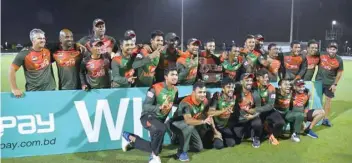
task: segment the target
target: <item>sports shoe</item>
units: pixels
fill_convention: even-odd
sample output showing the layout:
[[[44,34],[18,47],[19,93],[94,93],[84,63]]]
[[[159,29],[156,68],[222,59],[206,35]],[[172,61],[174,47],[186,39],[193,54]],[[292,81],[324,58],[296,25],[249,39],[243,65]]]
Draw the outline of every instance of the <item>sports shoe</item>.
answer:
[[[122,147],[123,152],[127,152],[129,150],[133,149],[133,143],[129,142],[129,143]]]
[[[185,152],[181,152],[183,153],[177,154],[177,155],[180,161],[185,162],[185,161],[189,161],[189,158],[187,153]]]
[[[294,132],[291,136],[291,140],[295,142],[300,142],[300,140],[299,135],[298,135],[295,133]]]
[[[252,146],[255,148],[259,148],[260,146],[260,141],[258,137],[253,137],[252,139],[253,143],[252,141]]]
[[[274,135],[270,135],[269,138],[269,143],[273,145],[279,145],[279,141],[276,139]]]
[[[308,136],[312,137],[313,138],[318,138],[318,135],[317,134],[313,132],[314,131],[310,129],[306,129],[305,132],[307,135]]]
[[[322,125],[324,125],[328,127],[331,127],[332,126],[331,122],[327,119],[323,119]]]
[[[122,135],[124,139],[128,142],[132,142],[131,141],[129,138],[131,135],[131,133],[124,131],[123,131]]]
[[[159,156],[154,156],[156,155],[151,154],[149,159],[149,163],[161,163],[161,160]]]

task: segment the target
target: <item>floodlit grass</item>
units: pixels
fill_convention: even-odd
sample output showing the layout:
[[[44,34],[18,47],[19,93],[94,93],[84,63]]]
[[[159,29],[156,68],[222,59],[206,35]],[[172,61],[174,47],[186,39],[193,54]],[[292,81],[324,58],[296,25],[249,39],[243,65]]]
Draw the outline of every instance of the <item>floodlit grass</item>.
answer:
[[[326,163],[330,162],[347,163],[352,162],[352,139],[349,138],[352,133],[350,126],[352,123],[352,99],[349,95],[352,90],[352,85],[347,83],[352,80],[352,76],[350,72],[352,69],[352,61],[344,61],[345,72],[337,90],[336,97],[333,101],[332,106],[332,111],[329,116],[334,126],[330,128],[320,126],[314,129],[320,137],[316,140],[309,137],[303,136],[300,143],[294,143],[289,140],[281,140],[280,146],[272,146],[267,141],[262,142],[262,146],[258,149],[254,149],[249,142],[245,142],[238,146],[221,150],[206,150],[200,153],[190,153],[191,162],[200,163],[227,163],[240,162],[247,163],[254,162],[259,163],[263,162],[274,163],[299,163],[303,162],[316,163]],[[120,150],[112,150],[108,151],[91,152],[48,156],[28,157],[9,159],[2,159],[3,163],[62,163],[66,162],[79,163],[139,163],[148,162],[149,154],[135,150],[124,153]],[[9,66],[13,59],[13,56],[6,56],[2,56],[1,67],[1,92],[10,92],[7,74]],[[174,155],[177,147],[173,146],[165,146],[161,155],[162,161],[170,163],[179,161],[174,159]],[[24,81],[23,70],[17,73],[18,86],[23,90],[24,88]],[[56,74],[56,69],[54,65],[55,71]]]

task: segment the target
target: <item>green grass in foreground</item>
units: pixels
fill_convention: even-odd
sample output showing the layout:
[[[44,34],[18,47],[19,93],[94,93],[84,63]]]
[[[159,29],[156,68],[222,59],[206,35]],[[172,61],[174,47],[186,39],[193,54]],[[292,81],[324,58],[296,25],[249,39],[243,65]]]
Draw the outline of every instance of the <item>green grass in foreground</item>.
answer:
[[[294,143],[289,140],[281,140],[280,146],[271,146],[267,141],[262,142],[262,146],[258,149],[252,148],[250,142],[245,142],[238,146],[221,150],[206,150],[197,154],[190,152],[191,162],[198,163],[223,163],[242,162],[246,163],[253,162],[259,163],[263,162],[278,163],[302,163],[300,162],[319,163],[329,162],[334,163],[347,163],[352,162],[352,139],[349,138],[352,133],[350,126],[352,123],[352,101],[349,95],[352,90],[352,85],[347,82],[352,80],[352,76],[350,72],[352,69],[352,61],[344,61],[345,71],[344,75],[338,87],[337,93],[332,105],[332,111],[329,116],[334,126],[330,128],[320,126],[314,129],[320,137],[316,140],[309,137],[303,136],[300,143]],[[2,159],[2,163],[64,163],[68,162],[79,163],[139,163],[148,162],[149,154],[135,150],[124,153],[120,150],[112,150],[108,151],[91,152],[70,154],[46,156],[28,157],[9,159]],[[2,92],[10,91],[8,84],[8,80],[7,75],[8,67],[14,56],[2,56],[1,67],[1,88]],[[170,163],[177,162],[173,157],[176,152],[176,146],[165,146],[161,155],[162,161]],[[17,73],[18,85],[23,91],[24,85],[23,73],[21,68],[21,72]]]

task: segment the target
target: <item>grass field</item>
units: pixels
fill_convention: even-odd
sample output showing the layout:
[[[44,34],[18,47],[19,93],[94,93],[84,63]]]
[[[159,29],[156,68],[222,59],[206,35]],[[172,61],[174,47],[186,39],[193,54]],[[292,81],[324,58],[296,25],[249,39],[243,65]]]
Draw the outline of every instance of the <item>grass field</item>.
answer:
[[[221,150],[206,150],[200,153],[190,153],[191,162],[198,163],[224,163],[241,162],[245,163],[254,162],[259,163],[263,162],[278,163],[309,163],[348,163],[352,162],[352,138],[351,140],[352,131],[350,127],[352,123],[352,99],[350,95],[352,90],[352,85],[348,84],[352,79],[352,61],[344,61],[344,74],[342,79],[339,84],[336,96],[332,104],[332,111],[329,116],[334,126],[330,128],[319,126],[315,130],[319,136],[318,140],[303,136],[300,143],[294,143],[289,140],[281,140],[280,146],[272,146],[267,142],[262,142],[262,146],[258,149],[252,148],[250,142],[245,142],[238,146]],[[77,163],[136,163],[148,162],[149,154],[134,150],[124,153],[120,150],[105,151],[81,153],[48,156],[28,157],[12,159],[2,159],[2,163],[64,163],[68,162]],[[10,92],[7,74],[9,65],[13,61],[13,56],[1,56],[1,92]],[[162,162],[180,162],[172,158],[176,151],[176,146],[166,146],[161,154]],[[23,72],[22,69],[17,75],[18,86],[23,90],[24,84]]]

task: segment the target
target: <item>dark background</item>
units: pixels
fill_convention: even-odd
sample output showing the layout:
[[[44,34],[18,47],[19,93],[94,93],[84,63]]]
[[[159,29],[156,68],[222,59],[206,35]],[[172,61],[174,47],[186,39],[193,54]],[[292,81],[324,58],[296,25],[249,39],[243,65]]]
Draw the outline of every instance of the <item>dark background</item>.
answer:
[[[32,28],[40,28],[45,31],[49,42],[58,41],[58,37],[59,31],[63,28],[70,28],[74,33],[75,41],[88,34],[92,27],[92,21],[96,18],[101,18],[106,21],[107,29],[107,34],[119,39],[127,29],[132,29],[136,31],[138,42],[143,41],[148,41],[151,30],[160,29],[165,32],[176,32],[179,36],[181,32],[181,0],[2,0],[1,9],[1,38],[2,42],[19,43],[24,44],[29,43],[29,33]],[[191,37],[196,37],[200,39],[214,38],[219,42],[230,42],[232,39],[241,44],[246,34],[252,33],[253,34],[260,33],[264,35],[267,41],[289,41],[290,28],[291,0],[184,0],[184,34],[185,40]],[[325,40],[325,31],[331,28],[331,23],[333,19],[339,23],[334,27],[343,29],[343,35],[341,39],[352,41],[352,0],[295,0],[294,39],[305,41],[312,38],[319,40]]]

